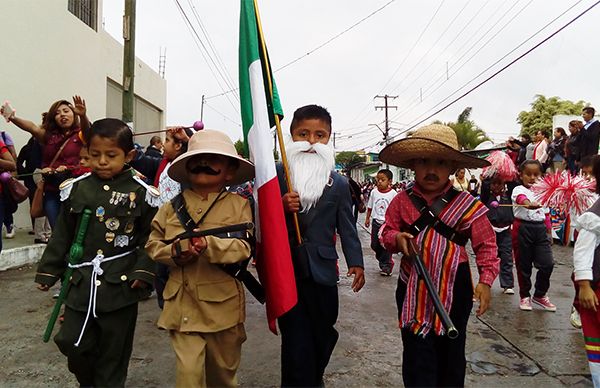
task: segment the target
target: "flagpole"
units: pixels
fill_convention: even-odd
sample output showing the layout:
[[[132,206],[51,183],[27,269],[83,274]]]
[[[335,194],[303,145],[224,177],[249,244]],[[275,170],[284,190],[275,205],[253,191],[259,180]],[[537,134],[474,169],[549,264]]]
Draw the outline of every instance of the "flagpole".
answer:
[[[288,193],[293,191],[287,157],[283,140],[283,136],[280,122],[279,115],[274,112],[274,116],[279,146],[280,147],[282,163],[286,180]],[[266,49],[259,12],[256,0],[253,0],[255,11],[257,26],[261,44],[260,49],[262,52],[266,62],[265,67],[269,88],[270,100],[273,101],[273,91],[271,71],[268,60],[268,55]],[[302,244],[302,240],[299,223],[298,215],[295,211],[292,215],[298,244]]]

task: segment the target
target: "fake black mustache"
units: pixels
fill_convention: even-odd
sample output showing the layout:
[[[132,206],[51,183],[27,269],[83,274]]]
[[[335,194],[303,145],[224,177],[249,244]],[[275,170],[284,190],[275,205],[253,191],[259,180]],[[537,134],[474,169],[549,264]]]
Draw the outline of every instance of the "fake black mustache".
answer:
[[[425,182],[426,181],[437,182],[439,181],[439,177],[437,175],[431,174],[429,174],[424,177]]]
[[[193,174],[197,174],[204,173],[208,175],[219,175],[221,172],[221,170],[215,170],[209,166],[204,166],[200,165],[194,167],[189,170]]]

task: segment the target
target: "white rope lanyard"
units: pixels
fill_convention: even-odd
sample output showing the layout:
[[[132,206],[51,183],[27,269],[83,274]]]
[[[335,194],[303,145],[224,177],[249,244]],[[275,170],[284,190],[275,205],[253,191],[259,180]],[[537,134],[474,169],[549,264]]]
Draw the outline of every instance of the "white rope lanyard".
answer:
[[[135,249],[131,250],[111,257],[104,257],[104,255],[100,253],[95,256],[91,261],[78,264],[69,264],[68,266],[72,269],[93,266],[92,271],[90,285],[90,294],[87,313],[81,332],[75,346],[78,347],[81,341],[91,313],[97,319],[96,311],[97,285],[96,281],[98,276],[104,274],[100,264],[110,261],[127,256],[135,251]]]

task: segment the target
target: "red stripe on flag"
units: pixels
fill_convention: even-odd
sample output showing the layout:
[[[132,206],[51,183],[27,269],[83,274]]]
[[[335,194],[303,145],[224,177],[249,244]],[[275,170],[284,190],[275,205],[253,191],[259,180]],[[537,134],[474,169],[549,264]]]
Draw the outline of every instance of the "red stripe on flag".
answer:
[[[276,320],[297,304],[297,293],[288,237],[278,180],[274,177],[257,189],[261,242],[257,244],[257,269],[261,282],[265,289],[267,316],[270,330],[277,335]]]

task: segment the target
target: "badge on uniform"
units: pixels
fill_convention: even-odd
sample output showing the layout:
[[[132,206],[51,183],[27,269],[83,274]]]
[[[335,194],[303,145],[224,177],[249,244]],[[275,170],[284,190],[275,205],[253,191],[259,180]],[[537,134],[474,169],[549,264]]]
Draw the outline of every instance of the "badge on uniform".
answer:
[[[134,229],[134,225],[133,222],[129,222],[125,225],[124,231],[128,234],[132,233]]]
[[[119,227],[120,226],[120,222],[117,218],[113,217],[110,218],[105,221],[105,226],[111,231],[116,231]]]
[[[115,233],[111,232],[107,232],[105,235],[105,238],[108,243],[111,243],[115,238]]]
[[[132,209],[136,207],[136,202],[135,204],[136,197],[136,193],[134,192],[130,192],[129,195],[129,207]]]
[[[125,247],[129,245],[129,236],[125,235],[117,235],[114,241],[114,246],[117,247]]]
[[[96,217],[98,217],[99,221],[99,222],[103,222],[104,220],[105,211],[104,207],[100,206],[96,208]]]

